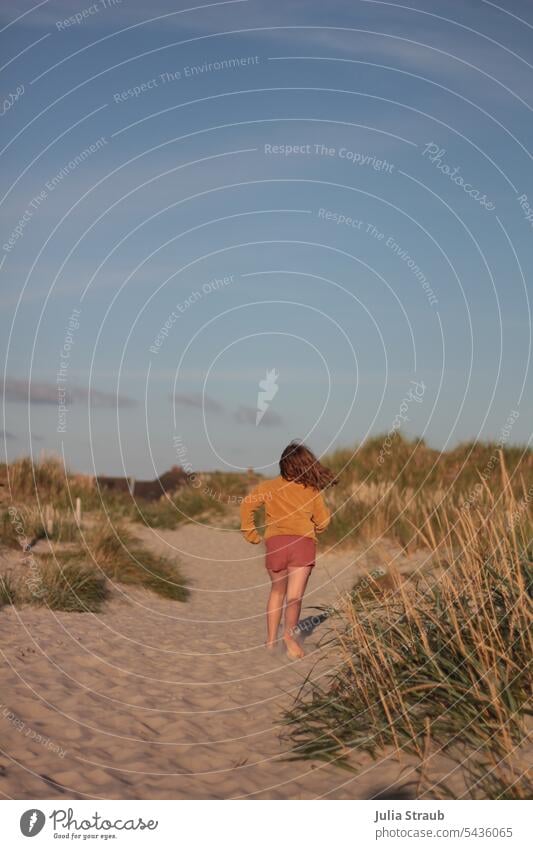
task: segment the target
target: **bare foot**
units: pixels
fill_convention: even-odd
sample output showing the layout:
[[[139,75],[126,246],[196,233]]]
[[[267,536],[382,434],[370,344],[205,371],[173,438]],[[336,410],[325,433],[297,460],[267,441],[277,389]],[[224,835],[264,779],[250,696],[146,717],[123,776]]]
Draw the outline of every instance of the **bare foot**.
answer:
[[[267,641],[265,644],[265,648],[270,652],[274,651],[276,647],[276,641]]]
[[[284,634],[283,638],[287,651],[289,658],[294,659],[300,659],[304,657],[305,653],[303,649],[292,635],[288,634]]]

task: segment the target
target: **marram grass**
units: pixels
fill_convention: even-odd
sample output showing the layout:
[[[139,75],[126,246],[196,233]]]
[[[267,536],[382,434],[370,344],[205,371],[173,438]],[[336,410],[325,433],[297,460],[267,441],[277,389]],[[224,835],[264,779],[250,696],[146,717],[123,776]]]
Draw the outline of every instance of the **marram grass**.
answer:
[[[392,574],[393,589],[384,593],[375,581],[373,592],[355,592],[341,600],[325,643],[333,670],[326,679],[308,680],[285,718],[291,758],[330,760],[357,770],[357,755],[364,752],[374,757],[393,751],[415,754],[423,767],[419,794],[425,797],[455,795],[444,782],[442,786],[430,783],[428,763],[440,753],[453,758],[468,796],[475,798],[526,798],[533,790],[521,759],[527,739],[526,720],[531,713],[532,611],[533,565],[530,527],[526,521],[516,523],[517,505],[502,465],[503,484],[498,497],[487,494],[488,510],[440,512],[438,541],[427,516],[420,528],[439,568],[434,578],[404,581]]]
[[[113,583],[136,584],[172,600],[185,601],[189,595],[184,579],[176,563],[168,558],[153,553],[141,545],[134,535],[122,526],[112,526],[106,522],[89,534],[86,541],[87,552],[97,568]]]

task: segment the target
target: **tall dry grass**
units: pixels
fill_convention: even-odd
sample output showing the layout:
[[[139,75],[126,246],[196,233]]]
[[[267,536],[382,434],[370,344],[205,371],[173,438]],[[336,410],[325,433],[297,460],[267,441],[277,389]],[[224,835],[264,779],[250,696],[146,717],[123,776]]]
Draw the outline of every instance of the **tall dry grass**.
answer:
[[[97,495],[93,479],[89,476],[75,474],[65,467],[61,459],[54,455],[43,456],[39,461],[34,461],[29,457],[23,458],[8,464],[0,464],[0,478],[5,484],[6,493],[12,501],[21,502],[36,501],[42,504],[52,503],[57,507],[67,508],[76,497],[82,497],[89,506],[97,503]]]
[[[418,491],[424,488],[449,488],[451,484],[457,492],[465,495],[476,489],[482,475],[493,480],[493,485],[499,487],[502,483],[498,479],[499,455],[502,450],[510,478],[518,483],[520,472],[525,479],[531,481],[533,470],[533,452],[524,446],[484,441],[463,442],[451,450],[441,451],[430,448],[421,438],[409,439],[396,431],[389,449],[384,450],[387,437],[382,435],[371,438],[353,448],[337,450],[325,458],[324,462],[336,473],[341,475],[341,482],[356,483],[367,482],[395,484],[400,490],[412,488]]]
[[[382,456],[383,440],[380,436],[351,451],[345,450],[336,452],[324,461],[340,476],[339,484],[326,495],[332,512],[332,522],[321,539],[329,546],[350,545],[383,537],[393,540],[409,552],[421,546],[422,540],[416,529],[427,523],[435,538],[443,539],[442,514],[454,516],[459,512],[466,514],[480,510],[487,514],[491,509],[491,496],[501,496],[504,487],[500,471],[500,456],[504,457],[507,486],[516,501],[515,508],[519,516],[531,516],[533,504],[533,452],[529,449],[513,446],[500,447],[493,443],[466,443],[449,452],[442,453],[429,448],[420,440],[410,441],[396,435],[390,453]],[[496,510],[507,509],[503,502],[497,502]]]
[[[383,593],[379,582],[365,581],[366,592],[355,591],[341,601],[326,643],[334,667],[325,680],[309,680],[286,717],[293,758],[336,760],[355,769],[360,752],[376,756],[392,750],[417,756],[419,764],[419,797],[457,796],[458,778],[466,796],[474,798],[527,798],[533,791],[523,762],[527,736],[526,720],[531,714],[531,697],[533,558],[531,523],[518,502],[502,458],[496,495],[487,485],[482,504],[468,510],[440,507],[421,518],[418,535],[432,553],[437,567],[435,574],[406,581],[391,573],[392,589]],[[434,783],[432,768],[444,753],[456,764],[449,775]]]

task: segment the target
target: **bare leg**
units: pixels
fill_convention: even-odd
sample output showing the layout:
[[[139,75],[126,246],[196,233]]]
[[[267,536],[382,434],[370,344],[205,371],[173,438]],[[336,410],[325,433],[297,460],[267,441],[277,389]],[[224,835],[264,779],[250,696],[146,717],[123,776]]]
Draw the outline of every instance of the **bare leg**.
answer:
[[[288,572],[287,595],[285,614],[285,624],[283,638],[286,645],[289,656],[295,658],[300,658],[304,656],[304,651],[294,637],[294,632],[299,620],[303,598],[312,567],[302,566],[290,568]]]
[[[275,572],[268,570],[272,582],[270,595],[267,604],[266,612],[267,622],[267,641],[266,646],[270,649],[274,648],[278,638],[278,632],[282,614],[287,587],[288,574],[286,570]]]

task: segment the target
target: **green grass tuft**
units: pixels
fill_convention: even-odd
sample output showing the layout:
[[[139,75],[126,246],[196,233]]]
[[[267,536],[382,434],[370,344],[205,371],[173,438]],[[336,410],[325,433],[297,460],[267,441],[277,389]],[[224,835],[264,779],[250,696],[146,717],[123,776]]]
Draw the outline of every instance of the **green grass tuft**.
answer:
[[[98,612],[109,594],[104,577],[93,568],[84,563],[75,562],[75,554],[60,558],[48,554],[39,556],[38,571],[33,577],[32,590],[20,588],[17,592],[16,601],[25,601],[32,604],[46,606],[51,609],[72,612]]]
[[[123,527],[104,525],[88,536],[88,549],[95,562],[109,580],[119,583],[140,585],[172,600],[185,601],[188,596],[188,591],[178,567],[172,560],[151,552],[142,546],[134,535]]]

